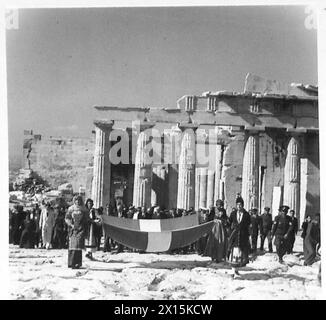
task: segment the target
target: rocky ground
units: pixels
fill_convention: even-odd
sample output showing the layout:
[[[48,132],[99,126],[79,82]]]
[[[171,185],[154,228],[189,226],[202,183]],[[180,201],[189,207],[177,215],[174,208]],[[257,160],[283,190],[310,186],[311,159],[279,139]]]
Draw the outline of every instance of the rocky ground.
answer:
[[[321,288],[317,278],[319,262],[309,266],[303,266],[302,245],[302,240],[298,237],[296,242],[295,253],[284,257],[285,264],[279,264],[275,253],[267,253],[259,255],[245,267],[241,269],[241,278],[232,280],[230,267],[224,263],[212,263],[209,258],[200,256],[196,254],[178,255],[156,254],[147,253],[143,254],[127,252],[115,254],[96,252],[94,262],[83,258],[83,269],[75,270],[67,269],[67,250],[20,249],[16,246],[10,245],[10,293],[11,299],[105,299],[113,300],[134,299],[163,299],[169,300],[196,299],[200,300],[215,299],[284,299],[288,300],[301,299],[319,299],[321,294]]]

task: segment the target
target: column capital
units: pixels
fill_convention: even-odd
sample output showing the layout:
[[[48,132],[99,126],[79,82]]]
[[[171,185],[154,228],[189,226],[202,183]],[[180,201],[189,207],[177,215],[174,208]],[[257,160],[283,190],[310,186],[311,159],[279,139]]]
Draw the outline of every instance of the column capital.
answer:
[[[107,121],[105,120],[94,120],[94,125],[104,131],[107,130],[105,131],[111,130],[114,124],[114,121],[112,120]]]
[[[265,131],[266,129],[266,127],[264,126],[245,126],[244,130],[249,132],[253,134],[259,133]]]
[[[131,128],[137,132],[141,132],[147,130],[145,129],[150,129],[154,127],[155,126],[155,122],[154,122],[143,121],[139,122],[139,125],[135,125],[133,122]]]
[[[198,128],[198,125],[193,123],[178,123],[178,129],[179,127],[181,131],[184,131],[188,129],[193,129],[195,132]]]
[[[287,133],[293,136],[294,135],[300,135],[306,133],[307,133],[307,129],[303,128],[288,128],[286,129],[286,133]]]

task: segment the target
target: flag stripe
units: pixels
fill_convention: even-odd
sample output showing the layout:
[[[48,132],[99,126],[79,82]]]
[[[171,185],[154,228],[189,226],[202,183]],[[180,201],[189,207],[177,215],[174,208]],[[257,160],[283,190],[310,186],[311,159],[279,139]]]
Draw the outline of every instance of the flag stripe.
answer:
[[[161,222],[161,230],[164,231],[171,231],[180,229],[184,229],[190,227],[195,226],[199,224],[198,215],[196,214],[191,214],[193,215],[189,215],[182,217],[176,218],[164,219],[160,220]]]
[[[140,231],[153,232],[161,232],[161,220],[157,219],[139,219],[139,225]]]
[[[148,242],[146,250],[146,252],[164,252],[169,250],[171,242],[172,232],[166,231],[164,232],[159,232],[161,233],[155,232],[149,232],[148,235]]]
[[[144,232],[132,230],[123,229],[118,227],[107,224],[104,224],[104,229],[106,234],[113,239],[121,244],[122,244],[128,247],[141,250],[146,250],[148,241],[148,232]]]
[[[172,232],[172,239],[169,250],[170,249],[171,250],[184,247],[185,246],[189,245],[196,241],[206,233],[210,232],[212,229],[214,222],[215,221],[211,221],[197,226]]]
[[[135,230],[140,230],[139,221],[140,220],[136,220],[124,218],[119,218],[119,217],[104,215],[104,213],[101,217],[104,224],[108,224],[112,226],[115,226],[121,228]]]

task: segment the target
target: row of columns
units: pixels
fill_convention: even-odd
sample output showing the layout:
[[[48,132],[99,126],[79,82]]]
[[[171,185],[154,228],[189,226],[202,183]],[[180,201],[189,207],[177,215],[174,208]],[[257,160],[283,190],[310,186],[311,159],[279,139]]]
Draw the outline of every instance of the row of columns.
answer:
[[[259,207],[259,149],[259,132],[250,132],[245,145],[243,163],[242,186],[241,194],[244,201],[244,205],[247,209]],[[283,204],[288,206],[295,211],[297,215],[299,214],[300,204],[300,144],[298,135],[294,135],[290,139],[287,146],[286,158],[284,170],[284,181]]]
[[[176,196],[177,208],[184,209],[213,206],[216,200],[223,197],[223,192],[221,175],[223,146],[218,143],[216,150],[215,172],[206,168],[196,168],[196,155],[195,126],[189,124],[179,128],[184,133],[181,143],[178,172],[171,172],[177,180]],[[172,188],[170,181],[170,169],[169,172],[169,183],[156,190],[152,188],[153,172],[157,179],[167,181],[167,174],[165,166],[152,166],[146,158],[149,153],[146,147],[150,138],[146,130],[149,126],[143,125],[138,136],[135,164],[133,199],[133,205],[140,207],[149,207],[158,204],[158,198],[161,192],[166,193],[166,188]],[[110,147],[109,136],[113,123],[96,123],[96,132],[92,194],[95,208],[110,202],[110,162],[108,158]],[[244,207],[248,209],[259,206],[259,132],[252,131],[248,135],[244,149],[241,194],[244,200]],[[283,202],[298,213],[300,202],[300,147],[298,136],[294,135],[290,139],[287,148],[287,153],[284,171],[284,193]]]

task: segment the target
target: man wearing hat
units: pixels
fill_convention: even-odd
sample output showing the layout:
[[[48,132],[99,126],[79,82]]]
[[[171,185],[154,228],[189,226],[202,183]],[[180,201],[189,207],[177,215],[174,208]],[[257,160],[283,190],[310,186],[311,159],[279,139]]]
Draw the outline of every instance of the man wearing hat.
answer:
[[[261,239],[260,246],[260,250],[263,251],[264,249],[264,243],[267,236],[268,246],[269,252],[273,252],[272,244],[272,240],[271,233],[273,222],[272,214],[270,212],[270,208],[265,206],[264,211],[265,212],[261,215],[260,228],[260,241]]]
[[[284,205],[279,208],[280,215],[279,213],[279,215],[275,217],[274,222],[272,228],[272,237],[276,236],[275,237],[274,244],[276,247],[276,251],[278,255],[280,264],[281,263],[283,263],[283,257],[285,254],[288,248],[289,244],[289,235],[292,231],[293,227],[291,219],[287,214],[289,207],[285,205]]]
[[[224,207],[224,201],[220,199],[218,199],[217,201],[216,199],[216,204],[214,212],[214,214],[218,214],[218,213],[223,216],[226,215],[226,211]]]

